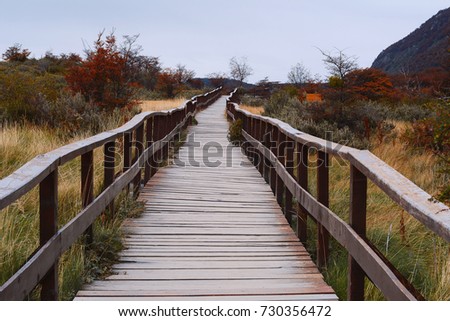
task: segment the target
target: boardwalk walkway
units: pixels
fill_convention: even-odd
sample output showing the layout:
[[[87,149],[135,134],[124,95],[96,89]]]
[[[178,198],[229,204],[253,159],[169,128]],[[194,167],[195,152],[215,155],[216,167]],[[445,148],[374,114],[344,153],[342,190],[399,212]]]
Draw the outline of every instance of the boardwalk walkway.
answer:
[[[269,187],[257,171],[237,147],[230,146],[227,140],[228,124],[225,117],[225,98],[223,97],[196,116],[199,125],[190,127],[188,143],[181,147],[173,165],[161,168],[141,192],[140,198],[146,202],[143,216],[126,221],[126,248],[121,254],[120,262],[113,267],[113,275],[103,280],[85,286],[77,295],[76,300],[328,300],[338,299],[333,291],[323,280],[322,276],[287,223]]]

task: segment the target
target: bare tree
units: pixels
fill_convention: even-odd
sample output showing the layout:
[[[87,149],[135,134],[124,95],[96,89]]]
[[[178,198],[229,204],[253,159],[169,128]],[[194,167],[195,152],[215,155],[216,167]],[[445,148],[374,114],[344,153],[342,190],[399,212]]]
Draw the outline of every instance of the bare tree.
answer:
[[[249,65],[246,57],[244,57],[238,58],[234,57],[230,59],[230,73],[231,77],[239,82],[240,87],[242,87],[244,80],[248,78],[253,72],[253,70]]]
[[[207,75],[207,76],[210,80],[212,85],[215,87],[219,87],[224,85],[226,80],[227,76],[225,73],[221,72],[214,72]]]
[[[188,70],[185,65],[177,64],[176,66],[175,73],[177,77],[177,79],[180,84],[184,84],[191,80],[191,79],[195,77],[195,71],[191,70]]]
[[[288,81],[294,85],[299,86],[308,83],[312,81],[312,78],[311,74],[307,68],[301,63],[297,63],[294,67],[293,65],[287,76],[288,77]]]
[[[319,48],[318,49],[322,54],[324,56],[323,60],[326,65],[326,67],[330,72],[332,76],[337,77],[343,81],[345,80],[346,75],[350,72],[358,68],[357,62],[357,58],[354,56],[349,56],[344,53],[343,50],[337,49],[337,53],[335,54],[329,52],[325,52]]]

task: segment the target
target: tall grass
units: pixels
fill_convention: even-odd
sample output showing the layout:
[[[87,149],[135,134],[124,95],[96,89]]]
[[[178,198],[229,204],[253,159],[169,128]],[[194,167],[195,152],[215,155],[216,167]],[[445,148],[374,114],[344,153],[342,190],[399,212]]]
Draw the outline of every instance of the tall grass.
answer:
[[[159,100],[142,100],[139,106],[142,110],[143,111],[161,111],[170,109],[178,107],[183,105],[186,100],[187,99],[181,98],[175,98],[177,99]]]
[[[244,105],[240,105],[240,108],[252,113],[256,115],[260,115],[264,112],[264,108],[263,107],[253,106],[242,104]]]
[[[101,277],[107,274],[112,264],[117,257],[117,252],[122,248],[120,226],[124,218],[139,213],[142,209],[142,204],[130,199],[125,195],[121,195],[116,201],[117,214],[112,218],[103,217],[94,223],[94,244],[87,249],[83,238],[75,243],[61,258],[59,262],[59,269],[60,299],[69,300],[74,296],[83,283],[91,281],[94,277]],[[2,284],[18,270],[39,245],[39,218],[38,189],[37,187],[0,212],[0,284]],[[5,177],[36,156],[50,151],[64,145],[91,136],[93,132],[87,131],[75,137],[71,134],[43,126],[38,126],[26,123],[19,124],[3,124],[0,128],[0,178]],[[62,227],[81,210],[81,179],[80,174],[81,166],[79,157],[59,167],[58,184],[58,226]],[[103,153],[102,148],[97,148],[94,152],[94,186],[96,196],[101,191],[103,175]],[[103,119],[101,131],[118,127],[126,120],[118,114],[112,114],[107,119]],[[171,109],[173,101],[160,104]],[[35,292],[30,298],[36,298]]]

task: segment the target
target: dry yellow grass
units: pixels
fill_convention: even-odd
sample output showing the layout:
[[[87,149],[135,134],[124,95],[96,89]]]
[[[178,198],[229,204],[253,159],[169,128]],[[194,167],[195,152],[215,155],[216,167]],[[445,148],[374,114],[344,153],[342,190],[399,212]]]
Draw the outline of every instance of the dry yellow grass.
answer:
[[[260,107],[251,106],[247,105],[240,105],[240,109],[241,108],[247,111],[257,115],[261,115],[264,111],[264,107],[260,106]]]
[[[143,112],[148,111],[163,111],[178,107],[182,105],[183,105],[186,100],[187,99],[181,98],[177,98],[179,99],[156,100],[143,100],[139,106],[142,110]]]

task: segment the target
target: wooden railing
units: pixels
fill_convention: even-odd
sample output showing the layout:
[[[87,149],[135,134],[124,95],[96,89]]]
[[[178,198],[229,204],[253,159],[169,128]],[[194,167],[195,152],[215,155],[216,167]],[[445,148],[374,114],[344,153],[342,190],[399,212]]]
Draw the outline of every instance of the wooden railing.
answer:
[[[233,120],[241,119],[244,151],[250,156],[261,173],[268,181],[280,205],[284,198],[284,212],[288,221],[291,222],[293,214],[297,216],[296,232],[301,242],[305,242],[307,237],[306,221],[309,216],[317,223],[317,265],[325,266],[328,256],[330,235],[349,252],[347,299],[352,300],[364,300],[364,281],[366,276],[379,288],[388,300],[420,300],[424,299],[366,237],[366,219],[367,179],[369,179],[395,202],[429,229],[450,243],[450,209],[433,198],[413,183],[368,151],[351,148],[318,138],[299,131],[279,120],[252,114],[239,108],[239,97],[236,90],[227,98],[227,115]],[[329,209],[329,155],[348,161],[350,168],[350,199],[349,222],[346,222]],[[308,154],[310,149],[317,151],[317,199],[308,192]],[[299,204],[294,212],[293,196]]]
[[[141,113],[119,128],[67,145],[45,154],[38,156],[7,177],[0,181],[0,210],[10,205],[39,184],[40,246],[20,269],[0,287],[0,300],[23,300],[40,282],[42,300],[58,300],[58,278],[57,267],[59,258],[83,233],[87,233],[87,242],[92,241],[92,223],[107,207],[113,213],[113,201],[125,188],[136,195],[142,184],[147,183],[157,170],[157,162],[168,155],[169,144],[192,119],[198,109],[206,107],[221,96],[221,87],[208,93],[194,97],[182,106],[168,111]],[[77,157],[81,157],[81,196],[83,210],[59,230],[57,226],[58,212],[58,167]],[[104,166],[103,191],[94,198],[93,150],[100,147],[104,148]],[[123,140],[123,165],[119,173],[115,172],[116,140]]]

